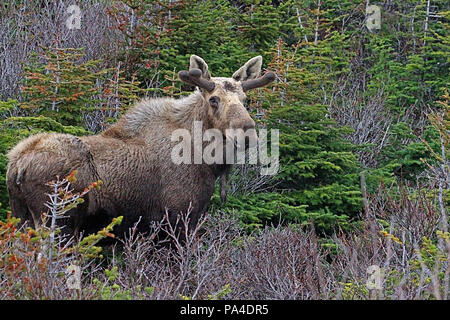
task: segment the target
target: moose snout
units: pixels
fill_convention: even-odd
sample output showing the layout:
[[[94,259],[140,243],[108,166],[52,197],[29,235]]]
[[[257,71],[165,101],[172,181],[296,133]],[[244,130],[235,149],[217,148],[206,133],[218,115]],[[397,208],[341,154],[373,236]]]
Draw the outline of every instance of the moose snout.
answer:
[[[253,129],[254,131],[255,127],[255,121],[251,119],[250,120],[245,122],[242,128],[245,131],[243,132],[248,132],[246,131]]]
[[[254,147],[257,143],[258,138],[256,132],[255,127],[255,123],[253,119],[249,119],[247,120],[233,123],[231,126],[234,132],[234,137],[236,145],[239,149],[246,149]]]
[[[239,130],[240,129],[244,131],[244,133],[248,131],[248,130],[255,129],[255,122],[253,119],[249,118],[249,119],[239,121],[235,121],[231,123],[231,128],[235,130]]]

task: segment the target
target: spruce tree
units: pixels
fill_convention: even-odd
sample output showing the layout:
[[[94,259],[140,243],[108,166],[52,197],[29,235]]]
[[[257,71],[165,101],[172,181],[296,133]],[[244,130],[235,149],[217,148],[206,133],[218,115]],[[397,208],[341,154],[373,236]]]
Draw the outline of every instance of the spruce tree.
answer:
[[[280,38],[272,52],[273,59],[268,68],[277,72],[278,80],[274,85],[274,89],[270,88],[263,89],[262,100],[268,109],[264,121],[267,129],[278,129],[280,133],[279,149],[280,155],[280,172],[275,178],[274,192],[250,194],[232,197],[227,205],[228,209],[244,214],[247,221],[253,224],[275,223],[281,220],[288,223],[313,223],[321,232],[330,232],[337,227],[348,228],[350,219],[355,217],[361,208],[361,195],[359,189],[359,167],[355,147],[344,138],[351,130],[346,127],[340,127],[329,117],[327,106],[322,104],[321,89],[322,85],[331,85],[334,77],[342,70],[342,61],[334,61],[328,47],[344,40],[332,36],[329,41],[321,41],[317,46],[307,43],[288,48]]]

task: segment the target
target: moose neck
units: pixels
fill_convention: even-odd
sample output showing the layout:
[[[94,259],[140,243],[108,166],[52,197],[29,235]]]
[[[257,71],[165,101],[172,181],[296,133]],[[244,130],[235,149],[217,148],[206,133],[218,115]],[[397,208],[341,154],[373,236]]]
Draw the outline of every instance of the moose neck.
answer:
[[[190,131],[192,137],[194,137],[195,127],[198,129],[198,122],[201,122],[201,130],[202,136],[206,130],[213,128],[213,122],[209,117],[208,109],[209,107],[202,96],[201,92],[197,91],[185,98],[177,100],[174,105],[173,114],[175,116],[175,120],[179,123],[180,127],[184,128]],[[201,165],[210,169],[216,177],[220,176],[225,172],[230,172],[232,165],[226,164],[209,164],[203,163]],[[210,142],[207,141],[203,141],[202,145],[203,151]],[[227,144],[223,140],[223,147]],[[225,148],[222,153],[225,155]]]

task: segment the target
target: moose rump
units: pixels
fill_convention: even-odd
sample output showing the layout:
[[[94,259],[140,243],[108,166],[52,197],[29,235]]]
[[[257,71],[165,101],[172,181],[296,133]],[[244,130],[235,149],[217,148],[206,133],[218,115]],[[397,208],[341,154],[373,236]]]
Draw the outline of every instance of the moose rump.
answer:
[[[86,145],[80,138],[68,134],[50,133],[41,133],[24,139],[7,154],[9,159],[6,180],[9,194],[11,210],[14,216],[20,218],[23,223],[28,222],[35,227],[39,226],[42,221],[42,214],[47,211],[45,205],[51,190],[45,183],[55,180],[57,176],[64,177],[68,175],[74,170],[78,171],[77,180],[72,187],[77,190],[82,190],[89,184],[82,186],[83,182],[98,180],[92,157]],[[85,202],[79,205],[72,213],[79,221],[83,216],[83,212],[87,212],[87,207],[89,203],[88,195],[85,195]],[[65,224],[66,230],[74,231],[77,222],[70,218]]]

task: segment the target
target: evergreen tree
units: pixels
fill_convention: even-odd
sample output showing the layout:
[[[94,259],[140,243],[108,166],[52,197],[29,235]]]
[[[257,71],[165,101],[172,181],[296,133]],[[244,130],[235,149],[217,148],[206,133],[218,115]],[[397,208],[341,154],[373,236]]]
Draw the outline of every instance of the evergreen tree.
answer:
[[[21,107],[31,109],[30,111],[47,117],[58,118],[59,122],[65,125],[73,125],[82,126],[82,113],[88,111],[92,111],[93,97],[99,94],[102,89],[96,85],[96,81],[109,71],[105,69],[98,71],[94,71],[99,62],[91,60],[85,63],[76,63],[83,55],[82,49],[62,48],[44,48],[41,54],[34,53],[30,59],[30,63],[25,66],[25,79],[22,89],[25,101]]]
[[[278,193],[261,193],[232,198],[227,206],[244,215],[249,223],[276,223],[279,219],[291,223],[305,223],[314,222],[320,231],[330,232],[336,227],[348,227],[349,217],[355,217],[361,207],[361,195],[359,189],[358,161],[354,146],[343,138],[350,132],[349,128],[336,126],[335,122],[329,118],[327,107],[322,105],[321,86],[332,84],[332,80],[342,71],[344,62],[333,59],[330,53],[330,46],[338,42],[337,35],[332,35],[329,41],[320,41],[317,46],[306,43],[288,49],[280,38],[272,53],[273,59],[268,68],[276,71],[280,80],[275,85],[275,90],[265,89],[262,96],[268,109],[264,122],[268,129],[280,129],[280,173],[276,176]]]

